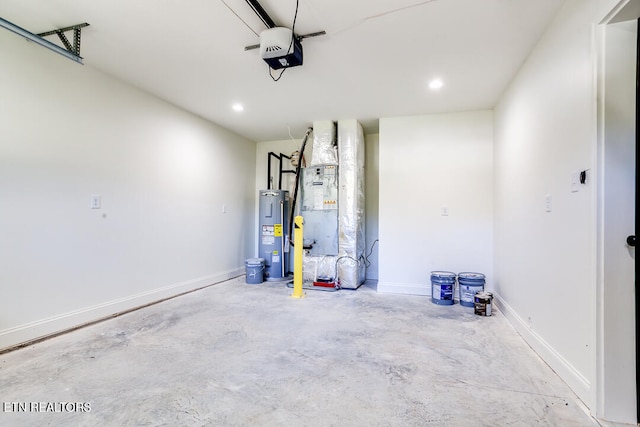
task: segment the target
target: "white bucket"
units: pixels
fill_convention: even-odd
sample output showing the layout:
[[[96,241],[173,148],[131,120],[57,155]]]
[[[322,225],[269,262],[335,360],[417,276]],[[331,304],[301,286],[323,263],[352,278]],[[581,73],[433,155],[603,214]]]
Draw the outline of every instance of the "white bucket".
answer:
[[[463,272],[458,274],[459,293],[460,305],[468,307],[474,307],[475,303],[474,298],[477,292],[480,292],[484,290],[485,282],[485,274],[477,273]]]

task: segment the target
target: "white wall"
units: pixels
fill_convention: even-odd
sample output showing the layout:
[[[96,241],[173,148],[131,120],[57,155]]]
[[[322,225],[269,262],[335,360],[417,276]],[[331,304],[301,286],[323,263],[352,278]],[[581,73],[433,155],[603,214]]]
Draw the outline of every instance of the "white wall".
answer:
[[[430,272],[436,270],[446,270],[455,272],[472,271],[484,273],[487,277],[487,287],[493,287],[493,156],[492,111],[470,112],[381,119],[379,139],[379,260],[380,258],[378,291],[425,295],[431,295]],[[442,216],[442,207],[448,207],[448,216]]]
[[[502,98],[495,110],[495,286],[500,305],[512,322],[530,344],[590,407],[593,403],[593,389],[595,357],[595,194],[593,181],[595,177],[595,104],[592,34],[591,25],[595,8],[593,1],[569,0],[564,5]],[[571,174],[581,170],[587,170],[587,185],[580,187],[578,192],[571,192]],[[546,196],[551,196],[551,211],[547,212]]]
[[[0,69],[0,267],[0,283],[4,293],[0,301],[0,349],[11,345],[243,273],[243,259],[253,251],[253,227],[255,168],[255,143],[125,85],[87,66],[79,65],[3,30],[0,34],[2,62]],[[102,209],[90,209],[91,194],[101,195]]]

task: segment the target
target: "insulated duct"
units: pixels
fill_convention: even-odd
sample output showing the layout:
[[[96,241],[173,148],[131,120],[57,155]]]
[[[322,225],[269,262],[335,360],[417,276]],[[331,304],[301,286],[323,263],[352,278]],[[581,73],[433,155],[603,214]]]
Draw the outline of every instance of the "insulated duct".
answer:
[[[338,154],[340,171],[339,176],[339,251],[337,263],[337,274],[342,288],[356,289],[365,281],[365,176],[364,171],[365,155],[364,135],[362,126],[355,120],[340,120],[338,124]]]
[[[305,254],[303,265],[304,277],[305,282],[314,282],[320,279],[328,278],[335,279],[340,287],[350,289],[357,289],[365,280],[364,190],[364,137],[361,125],[355,120],[343,120],[336,123],[331,121],[318,121],[313,123],[314,133],[311,161],[303,175],[303,199],[301,215],[305,218],[305,240],[312,246]],[[337,240],[337,248],[332,242]]]

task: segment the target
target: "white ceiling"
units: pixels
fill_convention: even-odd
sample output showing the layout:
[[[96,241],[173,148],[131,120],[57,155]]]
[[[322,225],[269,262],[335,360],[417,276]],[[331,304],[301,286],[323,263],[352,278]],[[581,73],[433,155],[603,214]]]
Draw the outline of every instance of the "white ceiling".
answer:
[[[377,131],[377,118],[492,108],[562,3],[556,0],[300,0],[296,29],[298,35],[325,29],[328,35],[303,40],[304,65],[287,70],[280,81],[273,82],[258,50],[244,51],[245,46],[259,43],[259,32],[266,28],[254,14],[245,0],[4,0],[0,0],[0,17],[35,33],[87,22],[91,25],[82,30],[81,54],[86,67],[96,68],[255,141],[289,139],[289,127],[294,137],[300,138],[314,120],[358,118],[369,132]],[[291,27],[297,0],[258,0],[278,25]],[[440,91],[429,91],[427,83],[437,76],[446,84]],[[242,103],[246,109],[239,114],[230,108],[236,102]],[[56,35],[48,40],[58,42]]]

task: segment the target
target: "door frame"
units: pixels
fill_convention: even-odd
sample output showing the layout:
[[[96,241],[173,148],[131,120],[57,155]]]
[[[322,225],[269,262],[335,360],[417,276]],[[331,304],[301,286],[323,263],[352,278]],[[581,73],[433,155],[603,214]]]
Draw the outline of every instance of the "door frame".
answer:
[[[620,210],[606,198],[606,190],[611,191],[605,178],[609,178],[605,165],[605,138],[609,139],[609,130],[617,128],[611,124],[606,106],[608,101],[605,87],[607,67],[607,31],[610,24],[626,21],[635,21],[639,16],[628,16],[636,13],[640,0],[621,0],[598,26],[596,31],[597,55],[597,93],[598,97],[597,118],[598,137],[597,142],[597,228],[597,258],[596,339],[597,349],[595,365],[596,382],[593,389],[596,405],[591,411],[598,418],[615,422],[633,423],[640,420],[640,345],[636,331],[640,331],[640,321],[637,316],[640,296],[634,284],[617,281],[607,263],[618,259],[606,250],[613,244],[620,250],[620,245],[624,245],[626,237],[612,236],[604,219]],[[629,143],[637,149],[638,131],[638,97],[635,96],[635,121],[630,128],[624,125],[622,147],[628,147],[626,133],[631,129],[635,135],[629,138]],[[635,264],[635,252],[628,252],[632,256]],[[625,348],[616,354],[615,348]],[[627,230],[628,234],[634,234],[634,230]],[[622,297],[621,289],[628,293]],[[634,182],[637,189],[637,173]],[[621,396],[630,396],[626,399],[620,399]],[[614,170],[609,163],[609,171]],[[635,397],[630,393],[635,390]],[[636,73],[636,90],[638,77]],[[637,197],[635,203],[637,213]],[[636,40],[638,31],[636,26]]]

